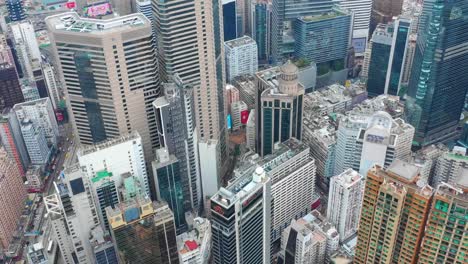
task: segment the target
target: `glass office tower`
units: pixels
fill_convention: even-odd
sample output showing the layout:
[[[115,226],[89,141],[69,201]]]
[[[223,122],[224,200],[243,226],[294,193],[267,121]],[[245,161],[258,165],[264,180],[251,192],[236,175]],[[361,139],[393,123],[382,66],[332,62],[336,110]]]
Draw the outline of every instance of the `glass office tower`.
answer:
[[[371,40],[372,44],[372,48],[369,66],[367,88],[369,96],[377,96],[381,94],[385,94],[398,95],[400,89],[400,85],[404,68],[404,62],[406,55],[406,50],[409,34],[409,29],[411,24],[411,20],[399,17],[389,24],[379,24],[374,32]]]
[[[237,38],[237,22],[236,5],[236,1],[234,0],[223,0],[223,6],[222,4],[223,14],[223,21],[224,41],[226,41],[231,40]]]
[[[426,145],[447,140],[456,136],[456,132],[463,106],[467,89],[468,77],[466,70],[468,66],[468,51],[466,47],[468,43],[468,21],[464,14],[468,13],[468,0],[428,0],[424,2],[423,13],[421,17],[414,61],[408,89],[405,113],[409,122],[416,128],[415,140],[418,145]]]
[[[110,225],[112,237],[115,243],[120,263],[125,263],[152,264],[156,263],[161,264],[177,264],[179,263],[173,214],[165,202],[153,202],[148,199],[136,199],[134,200],[119,204],[114,210],[109,206],[106,210]]]

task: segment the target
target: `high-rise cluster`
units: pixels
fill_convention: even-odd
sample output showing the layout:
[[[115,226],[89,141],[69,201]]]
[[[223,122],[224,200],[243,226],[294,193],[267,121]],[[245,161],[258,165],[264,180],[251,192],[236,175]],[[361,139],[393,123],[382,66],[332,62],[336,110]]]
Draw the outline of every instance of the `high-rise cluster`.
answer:
[[[468,63],[468,0],[282,0],[115,0],[37,1],[5,0],[0,14],[0,263],[24,259],[33,264],[56,263],[76,264],[159,263],[163,264],[296,263],[468,263],[467,225],[468,215],[468,121],[467,73]]]

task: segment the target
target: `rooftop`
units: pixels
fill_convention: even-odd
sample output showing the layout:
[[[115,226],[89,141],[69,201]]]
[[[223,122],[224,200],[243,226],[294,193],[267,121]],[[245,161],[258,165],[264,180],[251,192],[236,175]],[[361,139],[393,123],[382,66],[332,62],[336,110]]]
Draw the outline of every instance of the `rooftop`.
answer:
[[[132,140],[141,139],[140,136],[137,131],[133,131],[132,133],[125,135],[112,139],[107,140],[100,143],[88,146],[81,146],[81,147],[78,151],[78,155],[81,156],[87,155],[101,150],[104,149],[124,143]]]
[[[100,34],[104,32],[108,32],[114,30],[119,30],[135,28],[150,23],[148,19],[142,13],[137,13],[105,20],[80,17],[76,12],[68,12],[47,17],[46,22],[53,30],[79,33]]]
[[[108,177],[112,177],[113,174],[112,173],[105,170],[101,171],[100,171],[95,174],[97,175],[90,180],[94,183],[99,181],[103,179]]]
[[[387,170],[388,171],[393,173],[411,182],[415,182],[416,178],[417,177],[419,173],[420,167],[417,166],[398,159],[395,159],[390,165]]]
[[[319,21],[336,18],[336,17],[345,16],[350,14],[349,12],[336,6],[331,10],[331,11],[319,14],[306,16],[300,17],[299,20],[306,22],[314,22]]]
[[[48,100],[49,102],[50,100],[47,96],[46,98],[42,98],[34,100],[21,103],[15,104],[13,108],[16,111],[20,110],[22,107],[29,106],[43,105],[47,104]]]
[[[241,46],[255,44],[256,46],[256,42],[250,37],[248,36],[244,36],[242,37],[230,40],[225,42],[225,46],[229,47],[230,48],[240,47]]]
[[[266,182],[270,179],[265,175],[265,171],[260,167],[253,167],[243,172],[244,173],[231,182],[225,187],[221,187],[215,195],[210,199],[215,201],[219,204],[227,208],[233,205],[238,201],[242,200],[250,194],[255,191]]]
[[[235,169],[234,173],[237,175],[241,175],[248,171],[254,171],[256,167],[260,166],[264,169],[267,174],[278,166],[300,153],[308,149],[309,147],[308,145],[294,138],[291,138],[283,142],[275,144],[274,153],[264,156],[263,158],[256,154],[246,156],[243,159]]]

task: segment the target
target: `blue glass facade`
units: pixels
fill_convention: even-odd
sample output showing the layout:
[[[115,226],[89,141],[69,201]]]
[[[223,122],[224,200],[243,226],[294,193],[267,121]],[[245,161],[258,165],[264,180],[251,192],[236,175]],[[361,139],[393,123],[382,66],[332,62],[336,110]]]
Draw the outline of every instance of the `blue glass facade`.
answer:
[[[236,6],[236,2],[237,1],[233,0],[231,1],[223,4],[222,8],[223,12],[223,21],[224,37],[224,41],[228,41],[237,38],[237,25]]]
[[[372,42],[372,49],[368,75],[367,88],[368,96],[373,97],[380,95],[385,93],[385,87],[387,72],[390,56],[391,49],[391,45],[384,43]],[[391,41],[391,37],[389,40]]]
[[[348,49],[350,45],[350,37],[352,26],[352,15],[337,10],[324,14],[300,18],[294,20],[294,38],[295,42],[294,49],[294,56],[297,58],[302,58],[319,64],[324,62],[328,62],[336,60],[344,60],[347,55]]]
[[[75,52],[74,59],[82,96],[87,99],[91,99],[95,100],[98,99],[96,84],[93,73],[91,62],[92,56],[90,53],[82,52]],[[107,138],[104,126],[100,105],[99,103],[91,101],[85,101],[84,104],[89,124],[89,128],[91,133],[93,143],[97,143],[103,141]]]
[[[6,0],[6,4],[9,15],[9,19],[14,22],[17,21],[21,21],[25,19],[26,19],[27,16],[23,6],[23,0]]]
[[[274,143],[283,142],[293,137],[301,140],[302,124],[302,113],[303,95],[299,95],[297,96],[285,96],[286,98],[282,100],[278,99],[272,100],[267,100],[262,102],[262,107],[261,111],[263,118],[263,122],[261,139],[262,143],[262,155],[267,155],[272,153],[274,148]]]
[[[118,262],[114,246],[111,246],[106,248],[101,250],[102,251],[95,252],[96,264],[118,264]]]
[[[182,187],[182,181],[180,171],[180,167],[179,161],[175,161],[164,165],[156,170],[157,184],[157,188],[159,188],[155,191],[159,194],[158,197],[167,202],[173,213],[175,221],[176,229],[178,233],[184,232],[186,228],[184,205],[184,199]]]
[[[399,21],[395,25],[394,36],[395,40],[394,44],[392,48],[392,60],[390,69],[391,71],[389,80],[387,80],[388,84],[387,93],[393,95],[398,95],[399,88],[400,86],[400,82],[403,70],[403,64],[405,59],[407,43],[408,38],[409,34],[410,25],[409,21]]]
[[[272,15],[271,50],[273,61],[278,62],[282,61],[294,52],[294,42],[292,30],[292,25],[294,20],[301,17],[327,12],[331,10],[334,4],[332,0],[317,0],[309,1],[287,0],[273,0]]]
[[[466,49],[468,42],[468,17],[464,14],[468,14],[468,0],[428,0],[424,2],[423,11],[420,21],[416,50],[408,90],[408,97],[405,111],[407,120],[416,128],[415,141],[422,146],[447,139],[454,135],[463,107],[467,89],[468,77],[467,71],[468,67],[468,53]]]
[[[254,40],[256,41],[258,50],[258,56],[259,60],[267,60],[269,54],[267,50],[269,36],[268,38],[269,31],[268,33],[268,25],[269,21],[268,17],[270,13],[268,9],[268,5],[265,3],[256,3],[255,6],[254,21],[253,21],[255,29],[253,33]]]

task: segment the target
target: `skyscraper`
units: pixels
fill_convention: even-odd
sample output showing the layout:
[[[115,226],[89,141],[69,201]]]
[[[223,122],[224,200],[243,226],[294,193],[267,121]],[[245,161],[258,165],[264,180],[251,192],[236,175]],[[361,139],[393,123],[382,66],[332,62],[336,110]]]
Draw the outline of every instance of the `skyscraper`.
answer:
[[[20,21],[26,19],[27,15],[24,9],[24,5],[22,0],[6,0],[6,4],[9,15],[10,22],[11,21]]]
[[[297,58],[305,59],[311,62],[315,62],[319,66],[328,64],[338,70],[345,68],[345,63],[352,36],[353,16],[351,12],[334,6],[332,9],[311,15],[304,16],[296,18],[292,23],[294,30],[292,36],[294,39],[294,50],[293,55]]]
[[[185,220],[184,195],[183,192],[180,166],[182,166],[175,156],[168,153],[167,149],[163,148],[156,150],[156,160],[152,162],[152,167],[154,180],[155,190],[154,198],[160,201],[165,201],[174,214],[174,220],[177,233],[180,234],[187,230],[187,224]]]
[[[466,242],[468,239],[468,235],[466,231],[468,228],[468,223],[466,220],[468,216],[468,185],[466,180],[468,177],[468,171],[465,170],[462,178],[453,184],[447,184],[443,183],[436,188],[433,199],[427,219],[425,236],[422,241],[420,254],[418,263],[466,263],[468,260],[467,256],[468,246]]]
[[[19,78],[11,50],[6,44],[0,43],[0,104],[0,108],[11,107],[18,103],[24,102],[24,98],[21,90],[21,86],[19,82]]]
[[[15,23],[10,25],[11,31],[16,44],[24,44],[26,47],[27,55],[30,60],[34,60],[41,61],[41,55],[36,37],[35,31],[34,27],[32,23],[28,21],[23,21],[25,22],[21,22]]]
[[[133,176],[137,178],[142,187],[144,194],[149,195],[150,191],[147,172],[145,164],[145,157],[143,152],[142,139],[136,131],[131,134],[127,135],[90,146],[84,146],[78,150],[78,160],[90,179],[97,176],[98,172],[105,171],[112,173],[112,179],[115,183],[116,188],[122,186],[124,179],[122,176],[129,173]]]
[[[172,77],[171,81],[163,84],[163,96],[156,99],[153,103],[156,114],[160,138],[161,146],[167,149],[168,153],[175,156],[179,163],[179,172],[183,194],[183,211],[198,211],[202,203],[202,195],[199,163],[198,140],[198,133],[195,120],[193,90],[193,86],[184,82],[177,75]]]
[[[20,122],[21,131],[30,160],[32,165],[45,165],[48,161],[52,150],[48,146],[44,130],[41,126],[38,126],[32,122],[28,119],[25,119]]]
[[[24,207],[24,203],[27,197],[26,191],[23,183],[21,174],[13,160],[8,155],[4,148],[1,146],[0,151],[0,209],[2,213],[2,217],[0,217],[0,248],[3,252],[7,251],[10,243],[16,231]]]
[[[440,157],[436,161],[433,178],[431,182],[432,186],[437,186],[443,182],[452,185],[454,185],[465,176],[464,173],[468,168],[468,162],[467,149],[462,147],[455,146],[452,151],[447,151],[440,155]]]
[[[366,48],[369,31],[370,21],[372,9],[372,0],[340,0],[338,4],[341,8],[349,10],[353,12],[353,29],[351,46],[353,46],[357,56],[362,56]]]
[[[419,23],[417,45],[407,94],[406,111],[407,119],[416,128],[415,141],[420,145],[425,145],[446,140],[452,138],[458,134],[456,130],[464,103],[467,87],[468,77],[465,70],[468,66],[468,53],[461,50],[468,42],[468,21],[464,20],[464,15],[468,10],[465,0],[448,1],[440,0],[424,1],[423,10]]]
[[[284,263],[306,264],[313,263],[330,263],[330,255],[339,248],[339,234],[333,225],[328,222],[328,219],[323,216],[316,210],[315,210],[301,218],[292,220],[290,225],[285,228],[282,239],[280,255]]]
[[[326,234],[322,230],[315,228],[305,218],[301,218],[297,220],[292,220],[289,226],[287,226],[283,234],[282,245],[282,254],[281,258],[284,258],[284,263],[306,264],[309,263],[325,263],[326,242],[327,242]]]
[[[19,64],[22,72],[25,80],[29,81],[30,85],[35,85],[40,98],[44,98],[48,96],[48,93],[41,65],[41,55],[33,23],[28,21],[21,21],[10,25],[14,41],[14,45]]]
[[[203,181],[214,188],[203,188],[204,196],[211,196],[217,191],[223,170],[223,163],[228,160],[226,131],[224,91],[225,87],[222,9],[221,1],[199,1],[185,0],[159,1],[153,0],[153,11],[156,18],[156,36],[158,47],[161,78],[165,82],[169,81],[169,76],[177,73],[183,81],[194,86],[194,101],[196,120],[200,138],[199,147],[201,172]],[[180,10],[184,10],[184,16],[179,16]]]
[[[362,202],[362,193],[364,189],[364,177],[357,172],[351,169],[349,169],[344,172],[331,178],[330,183],[330,188],[328,196],[327,216],[330,222],[335,225],[340,235],[340,241],[343,241],[352,236],[357,232]]]
[[[212,232],[212,237],[213,241],[212,250],[213,259],[215,264],[254,263],[270,263],[270,235],[271,213],[271,183],[269,177],[265,176],[265,171],[259,166],[255,171],[249,170],[243,175],[235,180],[225,188],[220,188],[218,192],[211,198]]]
[[[28,154],[24,140],[21,131],[20,124],[17,119],[15,113],[11,109],[7,108],[8,109],[4,109],[3,113],[0,117],[0,135],[1,143],[4,148],[9,155],[15,162],[21,175],[25,175],[25,173],[28,167],[30,162]]]
[[[17,104],[13,107],[13,111],[14,111],[17,117],[20,122],[26,119],[28,119],[38,127],[42,128],[44,132],[49,145],[52,146],[56,146],[59,134],[58,124],[56,120],[55,113],[49,98],[44,98]]]
[[[419,168],[413,165],[397,159],[386,170],[377,165],[370,169],[367,175],[358,233],[358,239],[354,261],[358,264],[371,263],[416,263],[420,246],[420,242],[423,237],[427,215],[430,208],[433,189],[428,185],[418,184],[419,176]]]
[[[237,32],[238,32],[237,25],[238,27],[237,20],[237,9],[236,0],[222,0],[222,5],[223,23],[224,41],[228,41],[234,39],[238,37]]]
[[[42,65],[43,75],[44,73],[44,79],[48,90],[48,94],[52,104],[54,110],[59,108],[59,104],[62,99],[62,92],[60,86],[58,82],[57,77],[55,70],[55,69],[51,64],[47,63]]]
[[[289,61],[281,66],[259,72],[256,74],[257,82],[257,108],[256,117],[257,139],[257,152],[262,156],[272,154],[275,143],[283,142],[292,137],[301,140],[302,134],[303,104],[303,98],[305,91],[303,85],[298,82],[298,68]]]
[[[45,197],[44,201],[47,213],[52,223],[52,231],[59,246],[62,257],[66,263],[91,263],[94,258],[93,249],[89,239],[92,229],[100,225],[101,222],[96,209],[96,206],[91,196],[89,188],[89,182],[78,164],[74,164],[69,167],[65,168],[61,183],[54,184],[56,193]]]
[[[408,42],[411,20],[402,17],[395,19],[393,23],[387,25],[379,24],[374,32],[371,40],[372,44],[372,48],[369,65],[367,88],[369,96],[376,96],[382,94],[398,95],[399,92],[404,69],[404,63],[406,56],[406,51]]]
[[[124,263],[153,264],[153,263],[170,264],[177,264],[179,263],[173,214],[165,202],[153,202],[149,199],[135,199],[118,205],[114,210],[110,207],[106,209],[111,228],[111,233],[115,243],[120,261]]]
[[[271,44],[271,25],[272,9],[272,5],[271,1],[265,0],[251,0],[251,19],[252,17],[251,26],[251,34],[253,38],[257,44],[258,52],[258,57],[259,61],[263,62],[267,62],[270,56]]]
[[[272,55],[273,60],[277,62],[281,62],[291,54],[294,52],[294,42],[293,33],[294,29],[293,24],[295,19],[302,17],[330,11],[334,4],[332,0],[305,1],[287,0],[273,0],[271,41]]]
[[[159,146],[155,115],[151,105],[159,94],[159,84],[155,48],[152,41],[152,28],[148,19],[142,14],[136,14],[105,20],[82,18],[75,13],[66,13],[48,17],[45,22],[51,34],[51,43],[56,53],[62,82],[65,87],[65,93],[71,121],[75,132],[81,144],[88,145],[124,135],[133,131],[138,131],[142,138],[146,157],[151,160],[153,149]]]
[[[90,178],[88,179],[91,193],[93,197],[96,208],[97,213],[100,217],[103,228],[108,229],[109,227],[109,221],[106,214],[106,208],[110,207],[114,208],[120,201],[115,181],[113,178],[113,173],[103,170],[104,171],[99,171],[94,175],[85,175]]]
[[[247,75],[245,74],[254,75],[258,70],[258,52],[256,42],[251,38],[247,36],[244,36],[239,38],[233,39],[224,43],[225,56],[226,62],[226,67],[227,79],[230,83],[235,77],[242,75]]]
[[[414,128],[410,125],[406,123],[400,118],[393,119],[388,113],[380,110],[379,106],[376,108],[362,109],[356,108],[350,112],[345,117],[341,118],[337,132],[337,141],[335,151],[335,155],[334,174],[339,174],[350,168],[360,172],[362,175],[366,175],[369,168],[375,164],[379,164],[385,167],[389,165],[393,160],[398,159],[406,160],[411,154],[411,145],[414,132]],[[380,101],[376,105],[384,102]]]
[[[315,187],[315,182],[316,168],[314,159],[310,155],[310,148],[305,144],[294,138],[292,138],[282,143],[278,143],[273,153],[260,159],[255,165],[264,168],[266,174],[271,180],[271,195],[274,205],[271,209],[272,213],[271,228],[272,228],[271,237],[271,241],[277,241],[281,237],[284,227],[288,225],[293,218],[296,219],[307,214],[310,210],[316,196]]]

